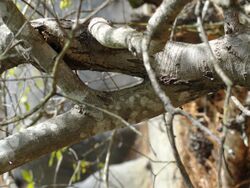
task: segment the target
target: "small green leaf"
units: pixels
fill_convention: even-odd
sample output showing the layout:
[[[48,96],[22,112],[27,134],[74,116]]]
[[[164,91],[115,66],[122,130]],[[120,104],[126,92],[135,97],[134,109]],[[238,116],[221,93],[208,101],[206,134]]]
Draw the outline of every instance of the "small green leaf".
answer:
[[[68,147],[65,147],[57,151],[52,152],[50,156],[49,163],[48,164],[50,168],[53,164],[55,159],[58,161],[59,161],[63,159],[63,152],[65,152],[67,148]]]
[[[83,173],[84,175],[87,171],[87,167],[89,166],[89,162],[88,161],[82,160],[80,164],[81,168],[82,175]]]
[[[83,160],[82,159],[81,164],[80,162],[82,169],[84,166],[84,169],[87,165],[87,161]]]
[[[99,169],[105,168],[104,167],[104,163],[100,162],[99,162],[97,166]]]
[[[30,93],[30,87],[26,87],[24,91],[24,95],[25,93],[26,95]]]
[[[87,170],[86,168],[82,168],[81,171],[82,174],[84,174],[88,171]]]
[[[62,160],[63,157],[62,152],[63,151],[59,150],[56,152],[56,156],[57,160],[58,161]]]
[[[30,182],[32,183],[28,183],[27,188],[34,188],[35,187],[34,184],[35,186],[34,182]]]
[[[50,168],[52,166],[56,155],[56,151],[55,151],[51,153],[48,165]]]
[[[62,153],[66,151],[68,147],[64,147],[61,149]]]
[[[25,109],[27,112],[30,111],[30,104],[27,102],[24,103]]]
[[[7,75],[7,77],[15,76],[15,74],[16,68],[11,68],[13,69],[9,69]]]
[[[33,182],[33,175],[31,171],[29,170],[23,170],[21,173],[24,180],[29,183]]]
[[[44,83],[42,79],[36,79],[35,84],[36,82],[36,85],[40,88],[44,88]]]
[[[62,9],[69,8],[67,7],[71,6],[72,3],[71,0],[61,0],[60,3],[60,8]]]
[[[23,83],[25,82],[18,82],[18,89],[21,89],[23,87]]]

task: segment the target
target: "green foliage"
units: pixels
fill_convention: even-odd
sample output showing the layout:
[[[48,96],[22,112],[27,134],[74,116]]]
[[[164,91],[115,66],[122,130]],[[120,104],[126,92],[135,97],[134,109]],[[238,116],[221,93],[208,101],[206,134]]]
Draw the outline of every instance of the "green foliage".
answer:
[[[63,154],[66,150],[68,148],[64,147],[66,148],[63,148],[57,151],[52,152],[50,156],[50,158],[48,164],[49,167],[53,166],[55,160],[59,161],[63,159]]]
[[[30,92],[30,87],[26,87],[20,99],[20,103],[24,105],[26,111],[30,111],[30,104],[28,102],[28,96]]]
[[[77,170],[73,177],[72,178],[72,182],[75,182],[80,180],[81,176],[81,174],[85,174],[87,172],[87,168],[91,165],[91,163],[85,160],[81,160],[80,163],[80,168],[78,167],[80,169],[76,169],[79,164],[77,161],[77,163],[73,163],[73,167],[74,171]]]
[[[99,169],[103,169],[104,167],[104,163],[100,162],[99,162],[97,166]]]
[[[90,164],[88,161],[84,160],[82,160],[80,164],[81,168],[81,173],[84,174],[87,172],[87,167],[91,165]]]
[[[35,81],[36,85],[40,88],[44,88],[44,84],[43,79],[36,79]]]
[[[7,78],[15,76],[16,78],[16,72],[17,68],[15,67],[13,68],[8,70],[7,73]]]
[[[76,182],[80,180],[81,174],[80,168],[78,171],[76,171],[76,172],[72,178],[72,182]],[[73,167],[74,171],[75,171],[77,167],[77,164],[75,163],[73,163]]]
[[[56,151],[55,151],[51,153],[48,165],[50,167],[53,165],[56,153]]]
[[[60,7],[61,9],[65,9],[71,6],[72,2],[71,0],[61,0],[60,3]]]
[[[21,174],[22,174],[23,179],[25,180],[27,184],[27,188],[34,188],[35,186],[35,184],[33,179],[33,175],[32,171],[28,170],[22,170]]]
[[[57,161],[58,161],[62,160],[63,156],[62,152],[63,151],[59,150],[56,152],[56,156],[55,154]]]

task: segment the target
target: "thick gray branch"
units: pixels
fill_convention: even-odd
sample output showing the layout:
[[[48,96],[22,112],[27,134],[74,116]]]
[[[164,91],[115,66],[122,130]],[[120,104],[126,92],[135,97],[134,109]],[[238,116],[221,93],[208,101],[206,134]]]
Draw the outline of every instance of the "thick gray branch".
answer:
[[[212,91],[215,91],[223,85],[222,81],[217,77],[212,65],[210,57],[205,44],[191,44],[171,42],[167,44],[164,51],[155,55],[152,60],[153,64],[159,79],[164,85],[167,94],[175,105],[179,105]],[[133,63],[129,64],[128,61],[129,54],[124,50],[110,49],[103,47],[99,44],[90,36],[86,34],[86,29],[83,28],[85,40],[78,39],[76,38],[70,51],[66,56],[69,64],[76,59],[84,60],[78,64],[75,62],[75,67],[97,70],[101,67],[106,71],[116,71],[126,73],[131,73],[131,75],[146,76],[141,62],[133,57]],[[248,53],[249,49],[249,31],[245,30],[232,36],[228,35],[225,37],[211,41],[210,44],[216,55],[223,69],[235,83],[244,86],[249,87],[249,76],[250,74]],[[61,48],[63,44],[59,43],[61,36],[60,32],[50,25],[54,25],[55,21],[50,21],[47,23],[45,19],[42,24],[36,21],[35,27],[43,33],[49,32],[51,39],[44,34],[48,41],[53,40],[52,47],[56,44]],[[117,104],[115,101],[122,98],[126,92],[130,94],[130,89],[125,91],[113,93],[108,93],[102,100],[109,102],[108,109],[113,111],[118,114],[123,115],[121,111],[115,110]],[[142,95],[151,96],[153,99],[155,96],[150,86],[146,84],[140,87],[136,92],[140,93],[138,98],[134,98],[138,101]],[[105,50],[111,50],[105,54],[121,53],[117,56],[107,55],[110,61],[106,61],[100,56],[105,53]],[[91,58],[84,61],[86,54],[84,50],[88,52],[87,54],[92,54]],[[137,119],[141,119],[146,118],[150,112],[146,115]],[[127,108],[127,103],[124,103],[122,107]],[[7,32],[6,27],[0,32]],[[96,61],[91,61],[91,59],[96,56]],[[74,51],[79,52],[74,57]],[[141,105],[137,109],[142,110]],[[97,32],[102,32],[101,28]],[[48,28],[43,30],[40,28]],[[133,88],[131,92],[135,92]],[[88,41],[85,43],[82,41]],[[78,100],[80,98],[74,98]],[[88,44],[90,44],[88,49]],[[153,117],[149,115],[148,117]]]
[[[92,120],[83,114],[78,113],[77,109],[73,109],[73,110],[48,121],[29,128],[16,134],[12,135],[7,138],[0,141],[0,174],[6,172],[27,162],[35,159],[41,156],[66,145],[71,145],[78,142],[82,139],[86,138],[88,133],[88,126],[91,130],[91,124],[89,124]]]
[[[143,37],[143,33],[137,31],[129,27],[121,27],[116,29],[110,26],[107,21],[102,18],[95,18],[90,21],[89,27],[89,31],[99,42],[105,46],[112,48],[125,48],[131,51],[135,51],[137,54],[141,54],[141,42]],[[169,30],[173,24],[175,19],[180,12],[183,8],[191,0],[176,0],[172,1],[163,1],[161,5],[157,9],[153,16],[148,21],[147,29],[151,32],[151,28],[156,27],[152,36],[152,40],[149,49],[149,53],[153,54],[162,50],[169,36],[170,31]]]
[[[17,66],[21,64],[28,63],[27,59],[20,55],[18,51],[18,47],[9,50],[9,53],[5,54],[5,56],[2,55],[5,50],[10,43],[13,39],[13,33],[5,26],[7,25],[1,25],[0,28],[0,67],[0,74],[9,69]],[[17,42],[16,40],[13,42]]]
[[[213,68],[212,60],[205,44],[189,44],[177,42],[168,42],[164,51],[156,54],[152,60],[154,62],[152,65],[156,70],[159,79],[166,85],[181,85],[185,82],[187,86],[193,87],[197,84],[194,82],[203,82],[204,85],[222,83],[216,75],[216,73]],[[234,82],[234,84],[239,84],[248,87],[249,85],[249,75],[250,73],[248,68],[250,64],[247,51],[250,49],[249,41],[250,33],[249,29],[243,29],[233,35],[227,35],[224,37],[211,41],[210,40],[210,45],[219,62],[223,70]],[[97,18],[90,22],[89,29],[93,36],[98,38],[97,40],[102,44],[109,47],[110,45],[118,42],[122,47],[122,45],[126,46],[126,41],[124,40],[127,31],[123,32],[123,38],[116,37],[116,33],[121,28],[113,28],[103,19]],[[106,27],[105,25],[112,29],[112,35],[107,35],[107,37],[101,34],[106,31],[101,29]],[[116,49],[116,44],[112,46]],[[113,42],[113,38],[116,38]]]
[[[24,44],[23,46],[27,48],[31,47],[30,48],[30,52],[29,56],[44,69],[47,73],[51,73],[54,65],[55,59],[57,56],[57,52],[52,49],[43,39],[39,34],[39,33],[32,28],[30,24],[21,13],[17,8],[14,3],[10,0],[5,1],[0,1],[0,16],[2,17],[3,21],[10,30],[12,32],[13,32],[17,39],[23,40]],[[55,77],[56,76],[57,83],[64,93],[81,101],[85,100],[86,97],[89,101],[94,101],[97,103],[101,101],[96,96],[96,92],[87,87],[69,68],[62,59],[59,63]]]

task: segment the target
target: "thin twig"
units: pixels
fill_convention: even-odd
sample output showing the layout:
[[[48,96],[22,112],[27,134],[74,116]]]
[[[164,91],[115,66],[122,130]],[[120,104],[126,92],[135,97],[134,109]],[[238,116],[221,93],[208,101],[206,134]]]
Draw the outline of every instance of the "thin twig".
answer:
[[[0,79],[0,82],[11,82],[24,81],[38,79],[48,78],[53,79],[53,77],[45,75],[41,76],[34,76],[23,78],[18,78],[4,79]]]
[[[218,176],[218,187],[220,188],[222,185],[221,172],[224,156],[223,158],[224,152],[224,144],[227,133],[227,127],[229,124],[229,101],[231,94],[232,86],[233,84],[229,77],[226,75],[220,66],[216,57],[208,41],[208,39],[203,26],[202,23],[201,13],[200,11],[201,7],[201,3],[200,0],[196,2],[198,3],[197,4],[195,9],[195,13],[197,17],[197,26],[200,33],[200,37],[207,47],[211,55],[212,59],[212,61],[215,71],[223,81],[226,84],[227,88],[225,100],[224,104],[223,123],[226,126],[223,126],[223,135],[221,139],[221,144],[219,153]]]
[[[143,39],[141,44],[143,61],[145,69],[146,69],[147,73],[152,84],[152,86],[155,92],[162,102],[164,106],[165,111],[169,113],[167,113],[168,120],[167,118],[166,124],[168,136],[176,162],[177,165],[184,180],[185,185],[189,188],[193,188],[194,187],[186,170],[181,160],[177,149],[175,143],[175,137],[172,130],[172,126],[173,118],[175,114],[175,108],[173,107],[169,98],[164,92],[161,88],[156,78],[156,76],[150,65],[149,49],[150,43],[152,37],[155,33],[156,29],[161,22],[162,21],[158,21],[155,25],[151,25],[147,28],[147,32]],[[167,7],[163,7],[167,5],[166,0],[162,2],[162,3],[158,9],[162,11],[157,11],[155,12],[159,14],[158,20],[164,19],[165,12],[161,10],[166,11]],[[156,17],[155,14],[154,17]]]
[[[87,102],[80,101],[70,97],[71,96],[68,96],[64,94],[57,93],[56,95],[64,97],[73,101],[79,104],[82,104],[87,106],[104,113],[108,115],[117,119],[118,120],[138,135],[141,136],[142,136],[142,133],[135,128],[134,126],[129,123],[124,119],[122,117],[107,110],[99,107],[95,105],[91,104]]]
[[[247,116],[250,116],[250,110],[249,110],[241,104],[241,103],[235,96],[231,96],[231,99],[237,107],[239,109]]]
[[[57,177],[62,163],[63,159],[63,154],[62,156],[58,161],[57,159],[57,163],[56,166],[53,180],[53,184],[56,184],[57,180]]]
[[[26,4],[26,6],[28,6],[36,12],[39,16],[44,17],[44,15],[40,12],[36,9],[39,9],[36,7],[35,9],[35,7],[31,5],[31,3],[30,3],[25,0],[21,0],[22,2]],[[24,14],[26,13],[21,12]],[[31,2],[31,0],[29,1]]]
[[[111,154],[112,147],[113,145],[114,139],[116,132],[115,130],[114,130],[111,135],[110,140],[108,147],[105,161],[105,165],[104,165],[102,178],[105,184],[105,188],[109,188],[109,166]]]

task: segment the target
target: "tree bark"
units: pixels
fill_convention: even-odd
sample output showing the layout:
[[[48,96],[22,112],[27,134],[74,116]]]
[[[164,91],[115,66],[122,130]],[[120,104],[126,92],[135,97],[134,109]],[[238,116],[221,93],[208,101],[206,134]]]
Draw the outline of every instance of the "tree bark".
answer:
[[[112,112],[132,124],[157,116],[163,112],[162,105],[154,93],[149,83],[140,58],[132,56],[127,49],[128,45],[123,43],[127,40],[118,41],[122,46],[118,46],[116,33],[126,37],[136,31],[125,28],[119,32],[108,33],[103,37],[98,37],[103,33],[102,29],[107,27],[113,31],[118,31],[106,22],[95,20],[95,24],[90,24],[91,32],[97,41],[87,32],[87,26],[82,29],[75,38],[70,49],[60,63],[57,75],[57,83],[68,96],[78,102],[85,104],[84,114],[74,108],[72,111],[8,137],[0,141],[0,173],[3,173],[38,157],[67,145],[70,145],[90,136],[109,130],[123,126],[121,120],[114,117],[87,104],[91,103]],[[172,42],[168,42],[164,50],[152,55],[152,64],[164,89],[174,105],[178,106],[203,95],[216,91],[225,85],[217,76],[209,53],[205,44],[191,44]],[[0,32],[2,37],[0,41],[1,51],[8,45],[10,41],[23,25],[26,24],[16,39],[25,40],[23,47],[32,47],[30,52],[28,62],[40,67],[49,74],[53,66],[54,59],[65,44],[65,36],[57,28],[54,20],[40,20],[32,23],[39,33],[27,22],[10,0],[0,2],[0,13],[6,25],[0,26]],[[245,29],[235,34],[230,35],[211,41],[210,44],[222,68],[235,84],[250,87],[250,65],[248,56],[249,48],[249,30]],[[86,69],[118,72],[141,77],[145,79],[142,85],[120,91],[110,93],[95,91],[89,88],[80,80],[73,73],[65,63],[73,69]],[[9,57],[1,61],[1,72],[20,64],[26,63],[27,59],[18,53],[19,45],[10,52],[15,53],[16,57]],[[73,22],[63,21],[70,30]],[[136,33],[137,38],[143,34]],[[118,48],[120,49],[112,49],[107,47]],[[92,52],[97,49],[95,53]]]

